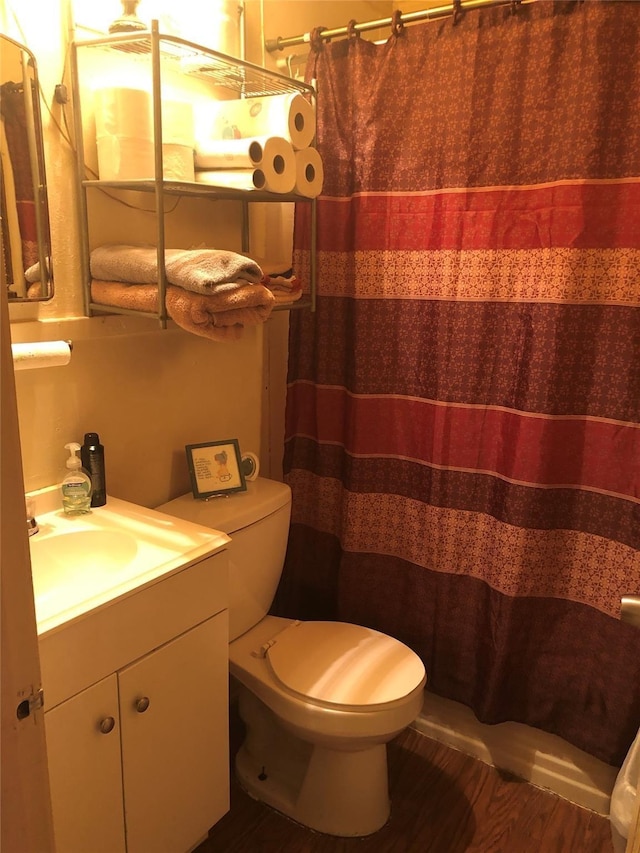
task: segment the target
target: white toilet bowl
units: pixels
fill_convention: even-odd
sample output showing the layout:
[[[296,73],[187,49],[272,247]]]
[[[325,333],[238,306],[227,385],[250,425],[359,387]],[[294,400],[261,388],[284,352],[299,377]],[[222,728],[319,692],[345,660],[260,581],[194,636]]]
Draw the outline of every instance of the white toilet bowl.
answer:
[[[425,679],[424,667],[418,656],[401,643],[381,633],[343,622],[300,622],[267,616],[255,627],[230,644],[230,672],[240,683],[239,710],[248,732],[236,759],[236,772],[241,783],[251,795],[312,829],[339,836],[361,836],[371,834],[384,825],[389,815],[386,743],[414,720],[421,709]]]
[[[389,814],[386,743],[416,719],[422,705],[425,670],[420,658],[402,643],[377,631],[341,622],[297,622],[268,615],[284,564],[291,509],[291,491],[286,485],[259,477],[230,497],[209,502],[196,501],[187,494],[159,507],[160,511],[229,533],[229,577],[230,673],[239,683],[239,708],[248,733],[236,759],[236,771],[242,785],[253,796],[308,827],[337,836],[369,835],[385,824]]]

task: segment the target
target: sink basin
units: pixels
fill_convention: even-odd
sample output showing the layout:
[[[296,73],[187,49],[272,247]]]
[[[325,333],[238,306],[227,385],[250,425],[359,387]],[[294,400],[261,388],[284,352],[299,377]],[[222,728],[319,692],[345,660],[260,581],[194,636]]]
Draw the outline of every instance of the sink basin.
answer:
[[[36,616],[39,634],[44,633],[133,592],[220,550],[231,540],[225,534],[111,497],[106,505],[82,516],[67,516],[61,509],[45,511],[52,501],[58,501],[58,488],[46,499],[36,500],[36,515],[40,531],[29,538]]]
[[[56,582],[63,582],[66,575],[74,580],[76,572],[85,568],[95,571],[114,571],[130,563],[137,555],[137,544],[135,538],[128,533],[114,530],[103,530],[95,529],[54,535],[39,540],[33,539],[31,545],[31,555],[34,580],[40,585],[46,584],[51,572],[56,572]],[[86,564],[90,554],[90,565]]]

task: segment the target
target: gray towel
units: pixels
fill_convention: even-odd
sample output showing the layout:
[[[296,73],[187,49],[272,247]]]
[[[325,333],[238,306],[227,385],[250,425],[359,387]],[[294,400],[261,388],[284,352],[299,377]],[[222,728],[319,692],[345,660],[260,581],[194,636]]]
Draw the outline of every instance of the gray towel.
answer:
[[[167,281],[171,284],[196,293],[207,294],[223,291],[228,283],[241,282],[257,284],[261,281],[263,273],[259,265],[251,259],[231,251],[212,249],[198,249],[192,250],[170,249],[165,251],[165,265]],[[150,247],[115,244],[98,247],[91,252],[90,264],[92,277],[96,279],[134,284],[156,283],[158,279],[157,260],[157,249]]]

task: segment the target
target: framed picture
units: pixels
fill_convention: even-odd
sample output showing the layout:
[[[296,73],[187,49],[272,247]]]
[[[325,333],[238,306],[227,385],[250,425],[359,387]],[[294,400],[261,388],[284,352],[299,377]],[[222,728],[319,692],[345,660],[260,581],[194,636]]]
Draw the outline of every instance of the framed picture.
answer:
[[[243,491],[247,488],[242,466],[239,444],[237,439],[228,439],[220,441],[186,445],[185,447],[193,494],[197,498],[206,498],[238,491]]]

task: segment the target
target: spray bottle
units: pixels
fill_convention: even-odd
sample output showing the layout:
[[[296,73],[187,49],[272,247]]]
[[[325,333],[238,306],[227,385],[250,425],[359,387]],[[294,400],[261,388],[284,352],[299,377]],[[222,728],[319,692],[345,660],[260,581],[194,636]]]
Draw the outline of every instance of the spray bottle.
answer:
[[[98,507],[103,506],[107,503],[104,449],[96,432],[85,433],[83,444],[81,448],[81,459],[83,468],[88,472],[92,485],[91,507]]]

